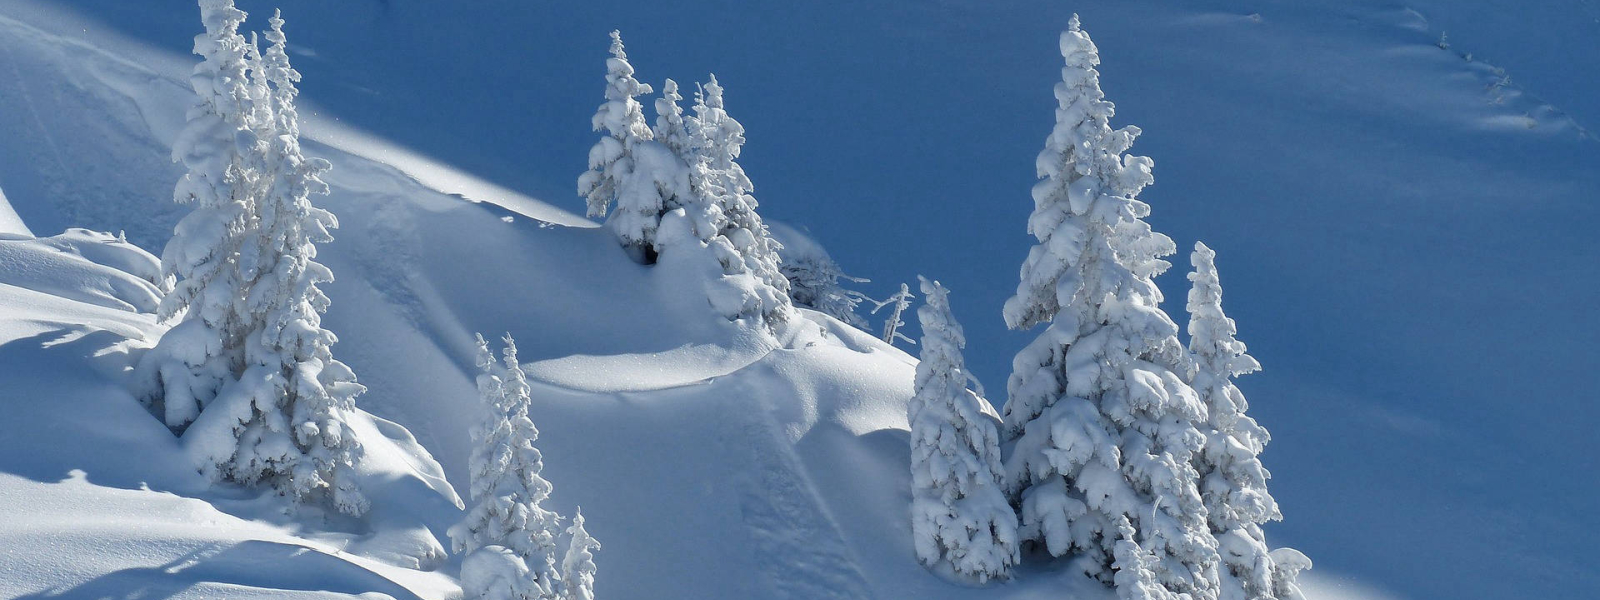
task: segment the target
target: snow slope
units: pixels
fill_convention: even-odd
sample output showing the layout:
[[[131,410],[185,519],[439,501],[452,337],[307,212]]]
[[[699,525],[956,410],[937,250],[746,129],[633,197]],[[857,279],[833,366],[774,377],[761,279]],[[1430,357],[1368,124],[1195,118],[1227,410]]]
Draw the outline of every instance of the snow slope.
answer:
[[[327,3],[283,0],[297,67],[307,74],[309,153],[334,160],[332,209],[346,226],[322,254],[338,276],[327,324],[342,337],[335,351],[373,388],[361,406],[409,429],[459,488],[463,482],[471,331],[516,333],[540,386],[535,398],[557,509],[581,503],[599,540],[602,595],[767,593],[785,582],[814,578],[849,596],[1060,595],[1039,581],[970,593],[927,578],[902,545],[903,436],[898,404],[909,391],[907,357],[862,338],[838,345],[743,338],[670,301],[674,287],[628,262],[578,216],[570,188],[589,144],[605,32],[619,26],[646,81],[717,70],[752,138],[745,157],[767,217],[802,224],[878,297],[924,270],[953,288],[971,343],[968,362],[998,396],[1013,353],[1028,338],[1002,331],[997,314],[1022,257],[1033,156],[1049,125],[1056,30],[1077,10],[1103,51],[1106,88],[1123,123],[1146,130],[1134,151],[1156,158],[1152,223],[1185,246],[1199,237],[1218,250],[1229,310],[1267,371],[1240,381],[1274,440],[1264,458],[1288,520],[1268,533],[1316,559],[1323,597],[1586,598],[1600,583],[1585,533],[1596,529],[1596,410],[1586,375],[1600,368],[1592,343],[1600,318],[1580,304],[1595,293],[1600,152],[1594,140],[1599,27],[1593,1],[1550,3],[1224,0],[1069,3],[702,3],[689,7],[630,1],[600,12],[587,3],[484,2],[469,10],[428,0]],[[188,41],[197,29],[189,3],[0,1],[0,183],[21,220],[38,235],[79,227],[118,232],[155,251],[182,210],[167,201],[178,171],[165,150],[187,101]],[[137,419],[88,358],[153,330],[145,317],[107,307],[117,275],[99,272],[42,292],[6,287],[4,326],[26,333],[0,347],[0,379],[82,402],[38,417],[72,420],[84,405]],[[72,496],[136,506],[137,481],[158,481],[153,460],[130,464],[57,442],[62,457],[40,472],[4,441],[0,490],[38,510]],[[126,568],[155,569],[189,551],[169,538],[150,538],[162,553],[136,567],[97,552],[68,580],[114,588]],[[34,559],[0,563],[3,579],[41,590],[60,572]],[[124,436],[133,455],[165,456],[150,439],[89,422],[84,436]],[[151,484],[177,501],[220,502],[201,488]],[[215,545],[269,538],[242,519]],[[430,492],[429,528],[453,518],[441,495]],[[1181,274],[1165,277],[1170,310],[1181,310]],[[750,548],[806,548],[755,563]],[[41,387],[48,378],[84,380],[91,389]],[[191,571],[194,581],[232,578],[219,568]],[[0,439],[32,442],[7,421]],[[346,587],[400,594],[353,577]],[[271,3],[242,2],[259,20]],[[449,584],[417,584],[423,598]],[[784,493],[741,497],[758,486]]]

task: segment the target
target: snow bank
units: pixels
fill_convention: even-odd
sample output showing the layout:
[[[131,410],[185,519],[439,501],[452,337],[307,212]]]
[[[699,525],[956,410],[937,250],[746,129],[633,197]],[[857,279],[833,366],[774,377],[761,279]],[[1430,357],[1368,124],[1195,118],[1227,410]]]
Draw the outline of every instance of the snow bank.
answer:
[[[0,283],[93,305],[143,313],[153,313],[160,299],[159,260],[143,250],[109,234],[81,229],[71,229],[61,235],[45,238],[0,238]]]

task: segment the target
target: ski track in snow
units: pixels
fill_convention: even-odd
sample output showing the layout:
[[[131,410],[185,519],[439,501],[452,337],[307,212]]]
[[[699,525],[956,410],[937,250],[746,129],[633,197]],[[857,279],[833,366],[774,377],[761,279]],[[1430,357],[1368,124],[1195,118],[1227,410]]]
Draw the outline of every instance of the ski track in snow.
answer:
[[[864,600],[873,596],[839,532],[792,450],[792,442],[775,419],[775,409],[766,395],[742,382],[734,388],[742,393],[730,395],[722,414],[728,417],[723,439],[738,441],[729,456],[742,456],[750,464],[738,474],[739,508],[763,575],[770,585],[770,598],[797,599]],[[758,407],[748,406],[754,400]]]

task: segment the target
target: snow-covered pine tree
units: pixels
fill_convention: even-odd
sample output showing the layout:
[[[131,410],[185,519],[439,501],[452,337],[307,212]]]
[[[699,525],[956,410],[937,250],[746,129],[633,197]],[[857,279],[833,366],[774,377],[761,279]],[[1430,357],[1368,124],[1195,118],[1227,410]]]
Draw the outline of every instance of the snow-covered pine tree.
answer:
[[[471,505],[462,521],[448,529],[455,552],[477,554],[481,549],[492,556],[481,561],[488,565],[505,564],[500,549],[508,549],[523,561],[526,570],[520,589],[526,598],[557,599],[562,589],[556,563],[558,515],[541,506],[553,490],[551,484],[541,477],[542,455],[533,445],[539,434],[528,415],[530,390],[520,365],[514,340],[507,334],[501,362],[497,363],[486,341],[479,334],[477,364],[480,370],[477,382],[483,406],[482,422],[470,432],[474,446],[470,459]],[[501,569],[485,568],[479,572],[484,577],[511,578]],[[463,581],[463,585],[483,586],[487,583]]]
[[[363,450],[346,421],[355,410],[355,397],[365,390],[348,367],[332,357],[331,347],[338,339],[321,326],[321,314],[328,309],[329,299],[317,286],[334,280],[331,271],[316,261],[316,244],[329,242],[337,221],[332,214],[311,204],[310,195],[329,193],[320,176],[330,168],[328,161],[302,156],[295,99],[300,76],[289,63],[281,15],[275,13],[265,36],[270,45],[259,62],[259,77],[270,86],[267,109],[259,111],[258,135],[267,141],[268,152],[261,166],[262,191],[246,223],[250,235],[238,255],[239,280],[247,287],[239,306],[245,332],[243,376],[227,385],[184,435],[185,443],[198,454],[203,470],[217,478],[251,484],[266,482],[298,502],[323,499],[341,512],[359,516],[368,505],[356,482],[355,465]]]
[[[187,122],[173,143],[172,157],[188,169],[174,190],[174,201],[196,207],[181,219],[161,256],[164,275],[177,281],[172,291],[162,299],[158,315],[163,321],[182,316],[140,364],[141,377],[149,383],[145,401],[162,412],[167,426],[181,431],[210,403],[225,383],[236,380],[243,367],[243,325],[238,306],[244,292],[235,262],[243,244],[250,215],[256,201],[259,161],[265,145],[258,137],[250,117],[259,110],[252,100],[256,92],[248,75],[250,45],[237,31],[247,16],[229,0],[202,0],[199,5],[205,32],[195,37],[193,52],[203,58],[189,79],[198,101],[187,112]]]
[[[575,512],[571,525],[567,530],[569,537],[569,545],[562,563],[563,585],[562,600],[595,600],[594,585],[596,566],[593,560],[593,551],[601,548],[600,543],[590,536],[584,527],[584,518],[579,507]]]
[[[1259,363],[1247,353],[1246,344],[1236,339],[1236,323],[1222,311],[1222,291],[1215,263],[1215,252],[1199,241],[1190,257],[1194,270],[1189,276],[1192,286],[1187,298],[1189,347],[1195,361],[1192,385],[1209,411],[1206,445],[1194,458],[1201,479],[1200,491],[1207,510],[1211,530],[1218,540],[1222,565],[1239,581],[1248,600],[1287,600],[1299,597],[1295,578],[1302,566],[1278,572],[1273,556],[1289,556],[1292,563],[1301,563],[1289,553],[1300,554],[1292,549],[1268,550],[1261,525],[1282,518],[1277,505],[1266,487],[1270,474],[1257,458],[1271,436],[1247,414],[1248,403],[1232,379],[1261,370]]]
[[[757,317],[771,327],[787,321],[791,308],[788,292],[788,281],[778,269],[778,252],[782,247],[773,238],[757,212],[758,203],[752,194],[753,185],[737,161],[745,141],[743,125],[727,114],[724,106],[723,89],[713,74],[697,95],[692,115],[687,121],[690,138],[690,189],[695,202],[704,205],[702,219],[711,226],[697,233],[716,255],[736,293],[726,298],[713,298],[713,303],[730,319]]]
[[[1016,515],[1002,491],[999,439],[992,413],[984,410],[987,403],[965,387],[970,377],[965,368],[962,353],[965,343],[963,330],[950,311],[948,292],[940,283],[918,276],[925,302],[917,311],[923,332],[920,359],[916,369],[914,394],[907,408],[911,436],[912,502],[912,528],[917,555],[924,564],[978,583],[1005,578],[1020,556]]]
[[[1204,440],[1196,424],[1205,420],[1205,408],[1185,381],[1188,357],[1177,337],[1177,326],[1159,307],[1162,295],[1151,279],[1170,266],[1159,257],[1173,253],[1174,244],[1143,221],[1150,208],[1135,196],[1152,181],[1149,158],[1124,155],[1139,132],[1137,128],[1110,129],[1113,105],[1104,99],[1098,80],[1096,47],[1074,16],[1059,41],[1065,65],[1054,93],[1059,103],[1056,125],[1036,163],[1041,180],[1033,189],[1035,207],[1028,230],[1038,241],[1023,264],[1017,295],[1006,302],[1004,315],[1009,326],[1020,329],[1048,322],[1048,328],[1015,357],[1002,433],[1012,449],[1005,466],[1009,493],[1021,509],[1021,535],[1056,556],[1076,553],[1086,557],[1091,575],[1116,586],[1123,599],[1181,596],[1212,600],[1218,593],[1216,540],[1209,531],[1191,459]],[[1135,582],[1157,582],[1158,589]]]
[[[647,264],[654,262],[657,233],[662,215],[673,206],[675,197],[689,194],[688,174],[678,158],[665,146],[653,141],[653,133],[644,116],[642,105],[636,97],[653,92],[651,86],[636,80],[618,32],[612,31],[605,100],[592,118],[593,130],[605,133],[589,152],[589,169],[578,178],[578,193],[587,199],[589,217],[603,217],[610,213],[605,222],[635,259]]]
[[[884,325],[882,336],[883,341],[892,345],[897,339],[915,345],[915,341],[899,332],[899,328],[903,327],[905,324],[902,318],[904,312],[910,305],[915,296],[910,292],[907,284],[902,283],[900,291],[883,301],[872,301],[875,305],[871,313],[875,315],[882,308],[891,304],[894,308],[890,313]]]

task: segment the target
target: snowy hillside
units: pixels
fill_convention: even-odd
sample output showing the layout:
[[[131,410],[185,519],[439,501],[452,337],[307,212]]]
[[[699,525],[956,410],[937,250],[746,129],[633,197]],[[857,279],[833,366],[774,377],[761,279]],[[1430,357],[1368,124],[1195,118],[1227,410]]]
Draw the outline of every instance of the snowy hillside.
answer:
[[[445,551],[469,489],[470,428],[478,417],[474,333],[515,335],[528,377],[552,509],[570,516],[579,505],[596,540],[599,598],[1110,598],[1112,593],[1063,566],[1026,561],[1014,580],[979,588],[950,582],[919,565],[912,545],[907,411],[917,359],[816,311],[775,335],[728,323],[670,265],[640,266],[583,212],[571,186],[595,137],[588,121],[601,94],[606,31],[622,29],[641,80],[693,82],[715,69],[748,136],[745,164],[779,236],[875,281],[857,286],[879,299],[922,272],[949,285],[969,341],[967,361],[1000,405],[1013,355],[1034,335],[1005,332],[1000,307],[1016,286],[1039,143],[1049,130],[1058,33],[1077,11],[1099,43],[1114,122],[1145,129],[1134,152],[1155,157],[1151,223],[1186,247],[1197,238],[1218,249],[1231,314],[1265,371],[1240,382],[1273,440],[1264,457],[1287,521],[1267,527],[1271,541],[1305,550],[1318,565],[1302,579],[1316,598],[1584,598],[1600,586],[1600,571],[1583,558],[1595,519],[1597,414],[1584,376],[1600,368],[1595,314],[1569,306],[1597,290],[1600,96],[1600,10],[1586,1],[1529,12],[1482,2],[1199,2],[806,5],[783,9],[716,2],[686,9],[627,2],[617,11],[496,1],[469,8],[433,1],[240,3],[257,29],[282,4],[302,82],[305,154],[329,160],[331,195],[314,199],[342,223],[317,257],[335,273],[324,325],[340,337],[333,351],[368,387],[352,425],[368,449],[359,478],[375,502],[360,521],[313,509],[287,516],[276,496],[206,482],[172,434],[129,393],[132,366],[159,337],[159,252],[187,208],[170,202],[184,167],[169,158],[191,100],[189,46],[200,27],[192,2],[0,0],[0,409],[0,598],[458,597],[459,558]],[[1183,313],[1183,254],[1161,283],[1173,315]]]
[[[313,129],[310,153],[333,161],[331,207],[345,225],[320,257],[336,274],[330,323],[343,341],[335,349],[370,389],[359,401],[366,413],[354,425],[368,448],[363,480],[375,508],[359,525],[316,511],[285,519],[274,496],[207,487],[165,429],[127,392],[128,366],[164,328],[154,323],[156,258],[100,233],[31,239],[15,224],[3,250],[5,405],[14,407],[4,437],[3,493],[11,516],[0,534],[5,549],[43,548],[34,556],[4,561],[3,595],[76,598],[135,591],[184,597],[282,597],[280,591],[377,592],[397,598],[447,598],[457,594],[441,567],[443,531],[460,516],[455,489],[465,489],[469,426],[475,418],[471,334],[509,330],[521,340],[550,480],[557,486],[551,504],[566,514],[580,504],[604,547],[602,589],[608,597],[892,597],[911,587],[929,597],[967,597],[967,589],[944,582],[911,561],[909,525],[901,514],[909,496],[904,404],[910,393],[912,358],[814,312],[782,340],[756,334],[711,314],[669,269],[647,269],[630,261],[607,232],[552,206],[524,197],[490,195],[482,205],[461,196],[495,188],[338,130]],[[5,98],[51,103],[44,144],[85,146],[83,161],[102,160],[138,177],[176,176],[164,157],[190,93],[181,85],[182,61],[161,72],[7,17],[1,22],[11,63],[26,76],[9,80]],[[175,213],[160,197],[112,203],[42,193],[61,172],[41,168],[10,207],[34,220],[121,221],[131,236],[155,247]],[[8,116],[45,104],[8,105]],[[128,148],[113,158],[93,155],[112,147]]]

